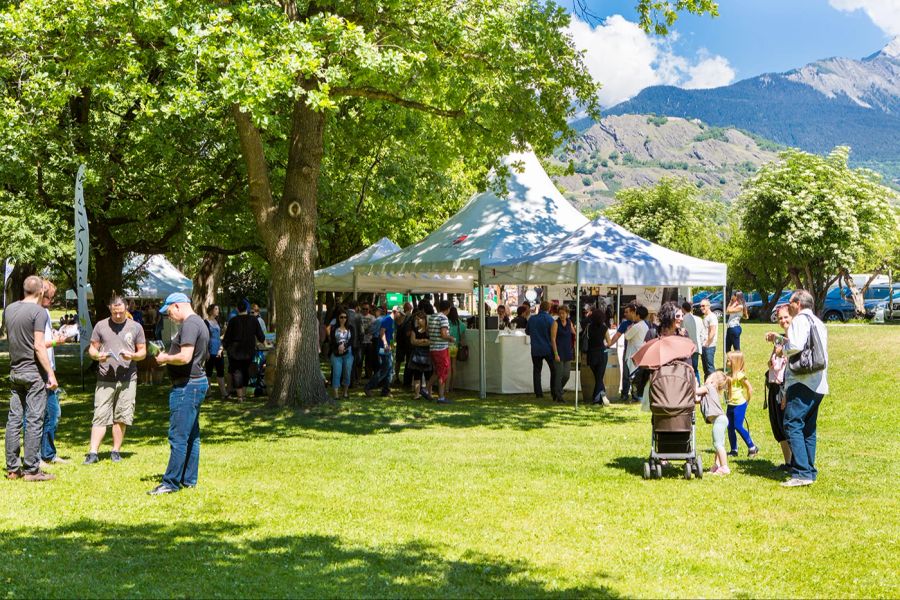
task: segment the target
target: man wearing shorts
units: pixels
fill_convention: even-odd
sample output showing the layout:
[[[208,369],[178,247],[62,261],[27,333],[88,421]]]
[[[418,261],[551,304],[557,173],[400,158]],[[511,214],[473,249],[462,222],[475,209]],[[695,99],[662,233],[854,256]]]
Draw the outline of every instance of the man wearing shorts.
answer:
[[[146,358],[146,345],[143,327],[126,316],[126,304],[123,297],[114,294],[109,304],[110,317],[101,321],[94,327],[88,352],[90,358],[99,362],[99,366],[94,401],[95,406],[91,433],[90,448],[83,464],[88,465],[99,462],[98,451],[108,427],[112,426],[113,445],[110,457],[113,462],[121,461],[120,452],[126,429],[133,421],[137,384],[137,362]]]
[[[439,312],[428,317],[429,349],[433,367],[433,373],[428,383],[427,389],[420,392],[422,396],[429,400],[431,399],[431,391],[435,380],[437,380],[439,395],[437,402],[442,403],[448,402],[445,396],[445,386],[450,374],[450,360],[449,347],[455,340],[449,333],[449,321],[448,316],[451,306],[450,300],[441,300],[438,305]]]

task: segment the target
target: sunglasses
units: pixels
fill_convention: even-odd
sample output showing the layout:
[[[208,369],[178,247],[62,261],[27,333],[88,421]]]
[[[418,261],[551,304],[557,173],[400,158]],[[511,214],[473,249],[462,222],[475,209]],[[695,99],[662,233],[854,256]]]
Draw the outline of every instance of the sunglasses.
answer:
[[[680,311],[679,311],[674,314],[674,318],[677,320],[678,319],[683,319],[684,316],[682,312]]]
[[[341,319],[346,320],[348,316],[342,315],[337,318]]]

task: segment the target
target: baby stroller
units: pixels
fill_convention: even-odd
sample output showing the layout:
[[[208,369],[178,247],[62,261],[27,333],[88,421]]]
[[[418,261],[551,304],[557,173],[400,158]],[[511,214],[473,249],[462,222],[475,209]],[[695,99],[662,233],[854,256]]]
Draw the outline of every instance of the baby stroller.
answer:
[[[681,360],[675,360],[650,371],[647,381],[652,428],[650,457],[643,465],[643,479],[662,478],[663,461],[684,461],[684,478],[690,480],[694,474],[698,478],[702,478],[703,471],[701,457],[696,453],[695,430],[695,392],[696,380],[691,365]]]

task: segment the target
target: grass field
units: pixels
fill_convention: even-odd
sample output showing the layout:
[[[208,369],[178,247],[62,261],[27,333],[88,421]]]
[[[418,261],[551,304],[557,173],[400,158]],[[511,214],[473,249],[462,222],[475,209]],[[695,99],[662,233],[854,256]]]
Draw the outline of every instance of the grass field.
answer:
[[[58,445],[76,463],[56,468],[57,481],[39,484],[0,480],[0,590],[8,597],[371,597],[634,597],[900,597],[898,495],[900,326],[830,326],[831,386],[819,419],[819,481],[809,488],[783,489],[770,469],[781,460],[758,397],[747,413],[760,456],[749,460],[743,445],[730,477],[685,481],[672,469],[661,481],[643,481],[639,471],[649,448],[649,418],[634,405],[578,409],[517,397],[458,395],[448,407],[400,398],[385,400],[357,396],[339,406],[307,412],[274,412],[257,403],[242,405],[209,400],[202,409],[203,445],[199,488],[161,497],[146,496],[162,474],[168,456],[166,388],[140,387],[136,423],[128,432],[123,463],[110,463],[106,444],[99,465],[78,465],[87,447],[93,394],[80,392],[76,358],[63,358],[65,396]],[[754,384],[761,382],[769,347],[761,339],[768,326],[747,325],[742,339]],[[698,426],[704,465],[712,464],[709,426]]]

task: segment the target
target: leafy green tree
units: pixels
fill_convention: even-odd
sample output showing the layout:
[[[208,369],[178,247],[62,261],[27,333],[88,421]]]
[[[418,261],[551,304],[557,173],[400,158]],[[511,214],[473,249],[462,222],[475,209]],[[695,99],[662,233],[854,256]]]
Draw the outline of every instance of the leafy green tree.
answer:
[[[880,176],[868,170],[849,168],[849,147],[837,147],[826,157],[795,150],[783,151],[777,161],[764,165],[755,177],[748,181],[739,199],[739,210],[745,242],[752,254],[788,275],[795,287],[807,289],[815,297],[817,310],[821,310],[826,291],[839,276],[866,262],[873,263],[868,257],[877,257],[883,265],[895,246],[899,222],[890,201],[896,199],[895,192],[880,184]]]
[[[604,212],[606,217],[636,234],[651,241],[681,253],[710,260],[718,260],[722,253],[722,240],[719,235],[720,223],[725,219],[726,209],[721,202],[701,199],[697,187],[683,180],[675,178],[663,178],[657,185],[647,188],[629,188],[618,191],[614,202]]]

